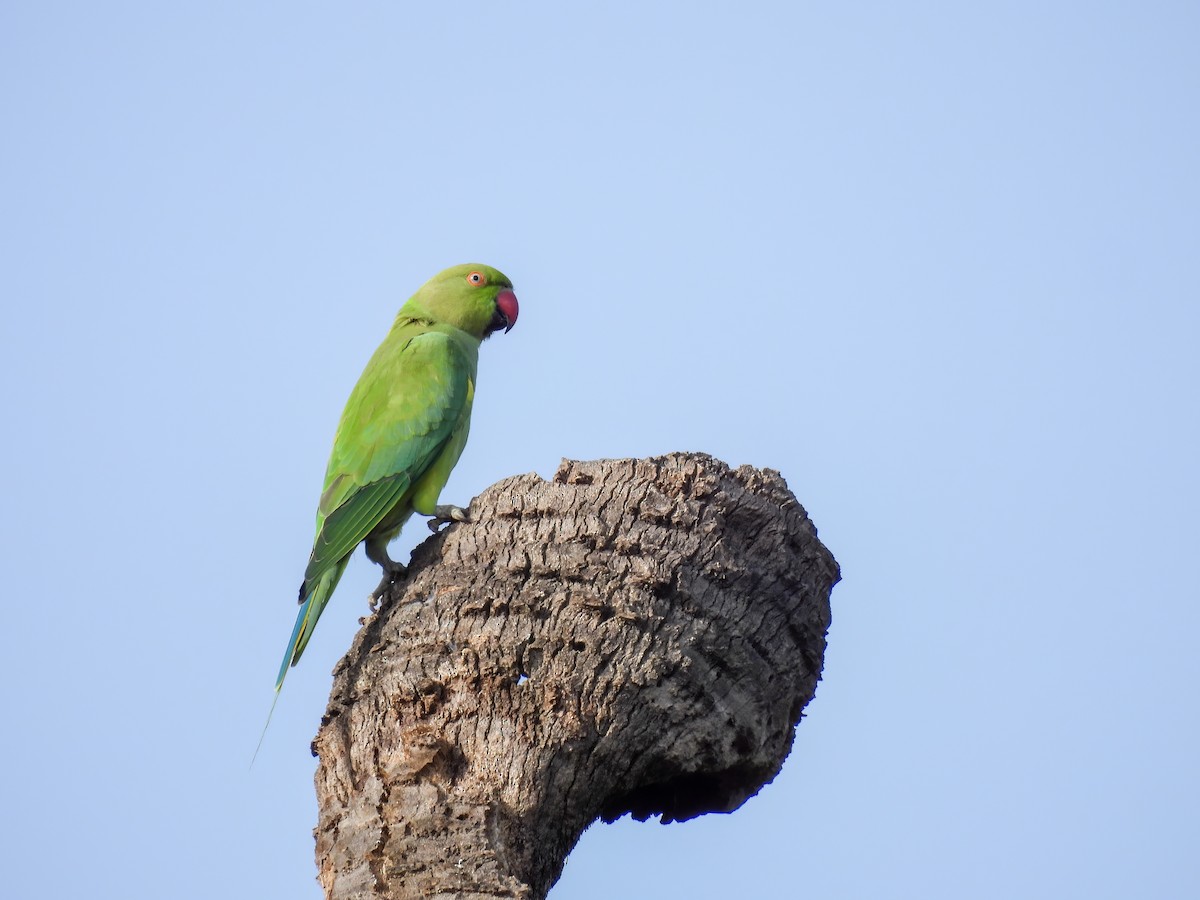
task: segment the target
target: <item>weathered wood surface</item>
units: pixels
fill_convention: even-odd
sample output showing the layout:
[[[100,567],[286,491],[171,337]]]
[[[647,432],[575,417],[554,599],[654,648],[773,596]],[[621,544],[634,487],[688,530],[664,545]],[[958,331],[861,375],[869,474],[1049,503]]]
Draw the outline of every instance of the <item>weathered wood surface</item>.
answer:
[[[664,822],[735,809],[777,774],[820,675],[837,565],[778,472],[744,467],[734,470],[707,455],[678,453],[647,460],[565,461],[551,482],[532,474],[502,480],[473,501],[470,522],[451,527],[416,550],[409,575],[365,623],[336,672],[331,700],[313,747],[321,759],[316,778],[320,811],[316,833],[319,877],[330,898],[544,898],[584,828],[597,818],[661,816]]]

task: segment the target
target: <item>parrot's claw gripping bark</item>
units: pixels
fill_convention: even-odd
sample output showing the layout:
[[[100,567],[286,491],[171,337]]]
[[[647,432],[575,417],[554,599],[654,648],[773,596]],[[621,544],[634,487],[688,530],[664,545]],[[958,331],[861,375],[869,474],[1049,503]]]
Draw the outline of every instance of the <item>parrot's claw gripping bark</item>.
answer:
[[[407,573],[407,567],[400,563],[388,560],[387,564],[383,564],[383,575],[379,584],[370,595],[369,608],[373,613],[377,610],[380,602],[392,585],[403,578]]]
[[[437,533],[443,523],[467,522],[468,518],[466,510],[452,504],[436,505],[433,515],[427,523],[432,532]]]

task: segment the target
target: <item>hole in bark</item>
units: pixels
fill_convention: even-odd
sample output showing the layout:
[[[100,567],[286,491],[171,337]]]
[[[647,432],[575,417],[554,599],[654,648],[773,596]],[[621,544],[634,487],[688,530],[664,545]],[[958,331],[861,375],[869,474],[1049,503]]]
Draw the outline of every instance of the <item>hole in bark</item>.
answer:
[[[587,647],[586,643],[579,641],[573,641],[570,645],[571,649],[577,652],[581,652],[586,651]]]

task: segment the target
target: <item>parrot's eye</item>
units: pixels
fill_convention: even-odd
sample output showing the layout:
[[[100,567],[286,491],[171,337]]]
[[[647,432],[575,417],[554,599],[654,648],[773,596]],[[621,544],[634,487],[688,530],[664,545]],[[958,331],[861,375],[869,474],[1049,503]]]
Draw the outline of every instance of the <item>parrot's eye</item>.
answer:
[[[470,284],[474,286],[481,286],[487,283],[487,278],[484,273],[477,271],[472,271],[467,275],[467,279]]]

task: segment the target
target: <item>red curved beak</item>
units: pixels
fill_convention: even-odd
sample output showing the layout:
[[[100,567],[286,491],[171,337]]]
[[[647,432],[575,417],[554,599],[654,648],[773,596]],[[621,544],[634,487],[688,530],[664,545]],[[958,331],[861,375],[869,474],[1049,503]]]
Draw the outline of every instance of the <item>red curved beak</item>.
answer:
[[[495,301],[497,309],[505,321],[505,333],[511,330],[517,320],[519,312],[519,305],[514,292],[506,288],[498,292]]]

